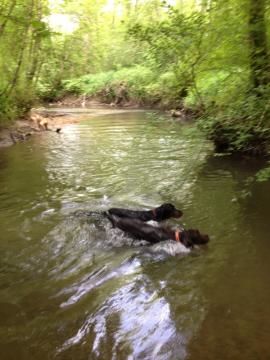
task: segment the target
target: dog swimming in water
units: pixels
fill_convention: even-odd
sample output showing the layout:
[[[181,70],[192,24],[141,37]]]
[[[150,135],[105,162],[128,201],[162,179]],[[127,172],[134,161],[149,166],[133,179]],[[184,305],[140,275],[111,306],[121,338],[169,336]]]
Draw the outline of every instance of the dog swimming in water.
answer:
[[[107,216],[111,223],[113,227],[118,228],[130,235],[134,238],[140,240],[145,240],[152,244],[155,244],[164,241],[169,240],[173,240],[182,244],[188,248],[192,248],[196,245],[203,245],[209,243],[209,236],[205,234],[201,234],[198,229],[178,230],[174,230],[168,227],[156,227],[137,219],[126,218],[120,217],[113,215],[108,214]]]

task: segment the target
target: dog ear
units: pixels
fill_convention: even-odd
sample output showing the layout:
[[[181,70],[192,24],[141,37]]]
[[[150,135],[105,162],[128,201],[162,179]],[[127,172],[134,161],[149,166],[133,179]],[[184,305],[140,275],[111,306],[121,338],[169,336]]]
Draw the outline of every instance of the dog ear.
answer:
[[[165,203],[160,206],[161,207],[156,208],[156,212],[157,216],[156,216],[158,221],[161,220],[167,219],[167,218],[171,217],[175,209],[175,208],[172,204],[168,203]]]
[[[156,219],[154,220],[158,221],[163,220],[164,216],[165,209],[164,208],[164,204],[159,207],[155,209],[156,215]]]
[[[194,247],[194,243],[192,239],[188,236],[186,239],[186,243],[184,245],[189,248],[193,248]]]
[[[184,230],[182,233],[181,242],[182,240],[183,245],[187,247],[188,248],[193,248],[193,242],[190,234],[190,230]]]

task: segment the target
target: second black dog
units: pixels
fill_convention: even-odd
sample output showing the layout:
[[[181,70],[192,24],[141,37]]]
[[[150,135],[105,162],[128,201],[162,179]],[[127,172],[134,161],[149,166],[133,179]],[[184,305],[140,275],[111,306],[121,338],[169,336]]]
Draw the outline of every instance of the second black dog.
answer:
[[[113,226],[116,227],[129,234],[136,239],[145,240],[153,244],[156,243],[167,240],[174,240],[181,243],[188,248],[192,248],[195,245],[202,245],[208,243],[209,239],[209,235],[202,234],[197,230],[192,229],[184,230],[174,230],[170,228],[160,227],[155,227],[151,225],[145,223],[137,219],[123,218],[118,217],[113,215],[107,215]]]

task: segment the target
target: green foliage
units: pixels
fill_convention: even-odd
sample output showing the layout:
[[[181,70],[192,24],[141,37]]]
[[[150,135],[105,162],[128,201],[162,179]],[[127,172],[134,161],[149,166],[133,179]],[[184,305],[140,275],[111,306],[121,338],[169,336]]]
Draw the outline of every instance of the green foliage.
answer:
[[[223,152],[237,152],[246,153],[254,155],[264,155],[268,153],[270,141],[270,128],[269,124],[270,114],[270,104],[267,106],[264,98],[258,99],[256,96],[252,95],[243,100],[240,100],[227,109],[221,108],[211,109],[212,113],[206,113],[204,117],[199,121],[199,125],[201,128],[207,135],[209,139],[214,141],[217,150]]]
[[[5,99],[1,99],[0,97],[0,129],[1,127],[1,126],[5,126],[8,122],[17,116],[17,109],[15,105]]]
[[[30,107],[36,97],[35,93],[36,85],[43,59],[42,54],[42,47],[45,42],[51,36],[51,32],[43,17],[47,12],[47,0],[12,0],[2,2],[0,9],[0,71],[1,75],[0,80],[0,123],[4,123],[13,119],[20,115]]]
[[[248,73],[241,70],[241,69],[222,70],[212,71],[206,71],[197,75],[197,89],[205,106],[210,111],[212,107],[215,112],[216,109],[236,108],[240,105],[239,102],[245,100],[246,96],[246,92]],[[197,96],[191,88],[185,100],[185,104],[190,105],[196,105],[197,101]]]
[[[153,72],[148,68],[141,66],[137,66],[132,68],[124,68],[117,71],[111,71],[102,73],[86,75],[78,78],[63,81],[63,85],[64,91],[76,94],[82,94],[95,96],[99,96],[106,101],[113,101],[115,97],[115,93],[120,83],[124,83],[127,89],[130,100],[140,102],[150,100],[151,96],[151,83],[155,77]]]
[[[200,124],[208,137],[213,140],[220,151],[236,151],[260,154],[267,152],[269,145],[269,66],[268,56],[270,23],[268,3],[264,0],[193,1],[176,1],[174,7],[161,0],[138,1],[120,0],[109,2],[105,0],[69,0],[54,3],[48,0],[9,0],[0,5],[0,119],[9,119],[30,106],[38,98],[50,101],[68,92],[80,95],[97,96],[108,102],[114,101],[121,83],[125,85],[129,100],[142,104],[157,104],[169,108],[192,108],[193,113],[203,114]],[[72,31],[49,27],[48,22],[50,15],[65,16],[66,25],[71,21]]]
[[[260,182],[262,182],[269,181],[270,179],[270,166],[268,167],[267,167],[259,171],[256,175],[256,180]]]
[[[203,34],[205,31],[205,20],[201,13],[193,13],[188,16],[181,13],[177,10],[169,6],[167,16],[164,20],[144,25],[138,23],[130,27],[128,31],[130,35],[139,41],[148,45],[145,55],[146,62],[149,66],[162,74],[172,74],[168,93],[174,94],[174,99],[179,100],[186,95],[187,89],[191,87],[196,90],[196,82],[195,73],[200,61],[200,48],[203,41]]]
[[[95,74],[85,75],[81,77],[68,80],[64,80],[63,83],[64,90],[71,93],[78,94],[96,95],[96,94],[104,89],[113,81],[114,77],[114,73],[115,72],[112,71],[108,72]]]

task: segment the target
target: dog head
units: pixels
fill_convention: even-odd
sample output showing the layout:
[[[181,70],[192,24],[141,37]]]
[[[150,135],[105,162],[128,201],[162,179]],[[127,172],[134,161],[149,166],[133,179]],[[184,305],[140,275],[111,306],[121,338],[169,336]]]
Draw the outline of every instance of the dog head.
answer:
[[[175,218],[179,218],[183,215],[182,211],[175,208],[175,206],[169,203],[165,203],[155,209],[157,221],[165,220],[171,218],[171,217]]]
[[[191,248],[192,247],[195,245],[203,245],[208,243],[210,239],[209,240],[209,236],[205,234],[201,234],[198,230],[194,229],[188,229],[190,230],[185,230],[185,234],[187,238],[188,244]]]

